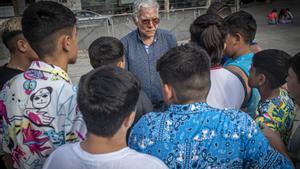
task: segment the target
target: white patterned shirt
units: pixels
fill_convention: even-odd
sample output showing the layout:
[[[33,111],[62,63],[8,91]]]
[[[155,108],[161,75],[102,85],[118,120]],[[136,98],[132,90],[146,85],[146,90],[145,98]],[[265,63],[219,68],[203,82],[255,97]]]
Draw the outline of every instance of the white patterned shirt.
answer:
[[[81,141],[85,138],[86,128],[82,115],[77,106],[76,95],[77,88],[73,86],[67,73],[59,67],[39,61],[33,61],[28,70],[23,73],[16,76],[6,84],[0,94],[0,113],[2,114],[3,126],[3,150],[11,154],[14,162],[14,167],[19,168],[41,168],[49,154],[58,147],[66,143]]]

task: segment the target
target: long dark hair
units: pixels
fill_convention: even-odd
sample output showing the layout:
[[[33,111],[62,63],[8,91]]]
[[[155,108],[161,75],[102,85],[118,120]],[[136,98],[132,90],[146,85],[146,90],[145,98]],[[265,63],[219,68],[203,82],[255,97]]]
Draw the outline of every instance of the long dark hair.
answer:
[[[226,34],[222,23],[222,18],[216,15],[212,14],[205,14],[201,16],[200,16],[191,24],[190,29],[191,38],[191,42],[196,44],[202,47],[206,50],[209,55],[211,59],[211,64],[212,66],[217,65],[219,65],[223,56],[224,45],[225,41]]]

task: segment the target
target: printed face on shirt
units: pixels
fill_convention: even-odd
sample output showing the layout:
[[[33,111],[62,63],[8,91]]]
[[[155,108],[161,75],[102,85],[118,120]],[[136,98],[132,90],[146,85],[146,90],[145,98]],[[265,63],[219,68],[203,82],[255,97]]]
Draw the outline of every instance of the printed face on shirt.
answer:
[[[136,22],[135,22],[138,28],[140,36],[143,38],[150,38],[154,37],[156,31],[160,20],[159,19],[158,10],[156,6],[152,7],[144,8],[142,7],[140,10],[136,19]]]
[[[51,98],[52,88],[50,87],[45,87],[47,88],[42,88],[40,89],[30,97],[32,102],[32,106],[35,108],[40,109],[47,107],[50,103],[51,102]]]
[[[290,95],[297,100],[299,100],[300,98],[300,83],[297,78],[297,76],[293,69],[291,68],[289,68],[287,80],[287,84],[288,90]]]

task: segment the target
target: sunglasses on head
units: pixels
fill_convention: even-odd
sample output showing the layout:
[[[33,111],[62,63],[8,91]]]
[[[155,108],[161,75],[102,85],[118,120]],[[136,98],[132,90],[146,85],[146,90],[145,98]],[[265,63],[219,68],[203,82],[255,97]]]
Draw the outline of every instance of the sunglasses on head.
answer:
[[[141,21],[143,25],[150,25],[150,22],[153,22],[151,23],[155,26],[159,24],[160,20],[159,18],[154,18],[150,19],[142,19]]]

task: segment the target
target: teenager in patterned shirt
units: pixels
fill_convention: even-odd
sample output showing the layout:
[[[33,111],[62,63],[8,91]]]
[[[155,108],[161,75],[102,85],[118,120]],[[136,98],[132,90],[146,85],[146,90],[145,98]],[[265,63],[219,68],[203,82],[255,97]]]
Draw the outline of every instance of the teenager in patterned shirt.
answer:
[[[288,74],[289,63],[290,55],[285,52],[279,50],[273,49],[269,49],[256,53],[253,58],[253,62],[250,70],[249,85],[254,88],[258,88],[261,98],[254,118],[255,120],[261,128],[267,127],[277,133],[286,145],[290,136],[293,123],[295,116],[295,107],[293,101],[289,96],[286,90],[281,88],[282,85],[286,83],[286,79]],[[275,147],[276,147],[275,139],[269,139],[270,143]]]

